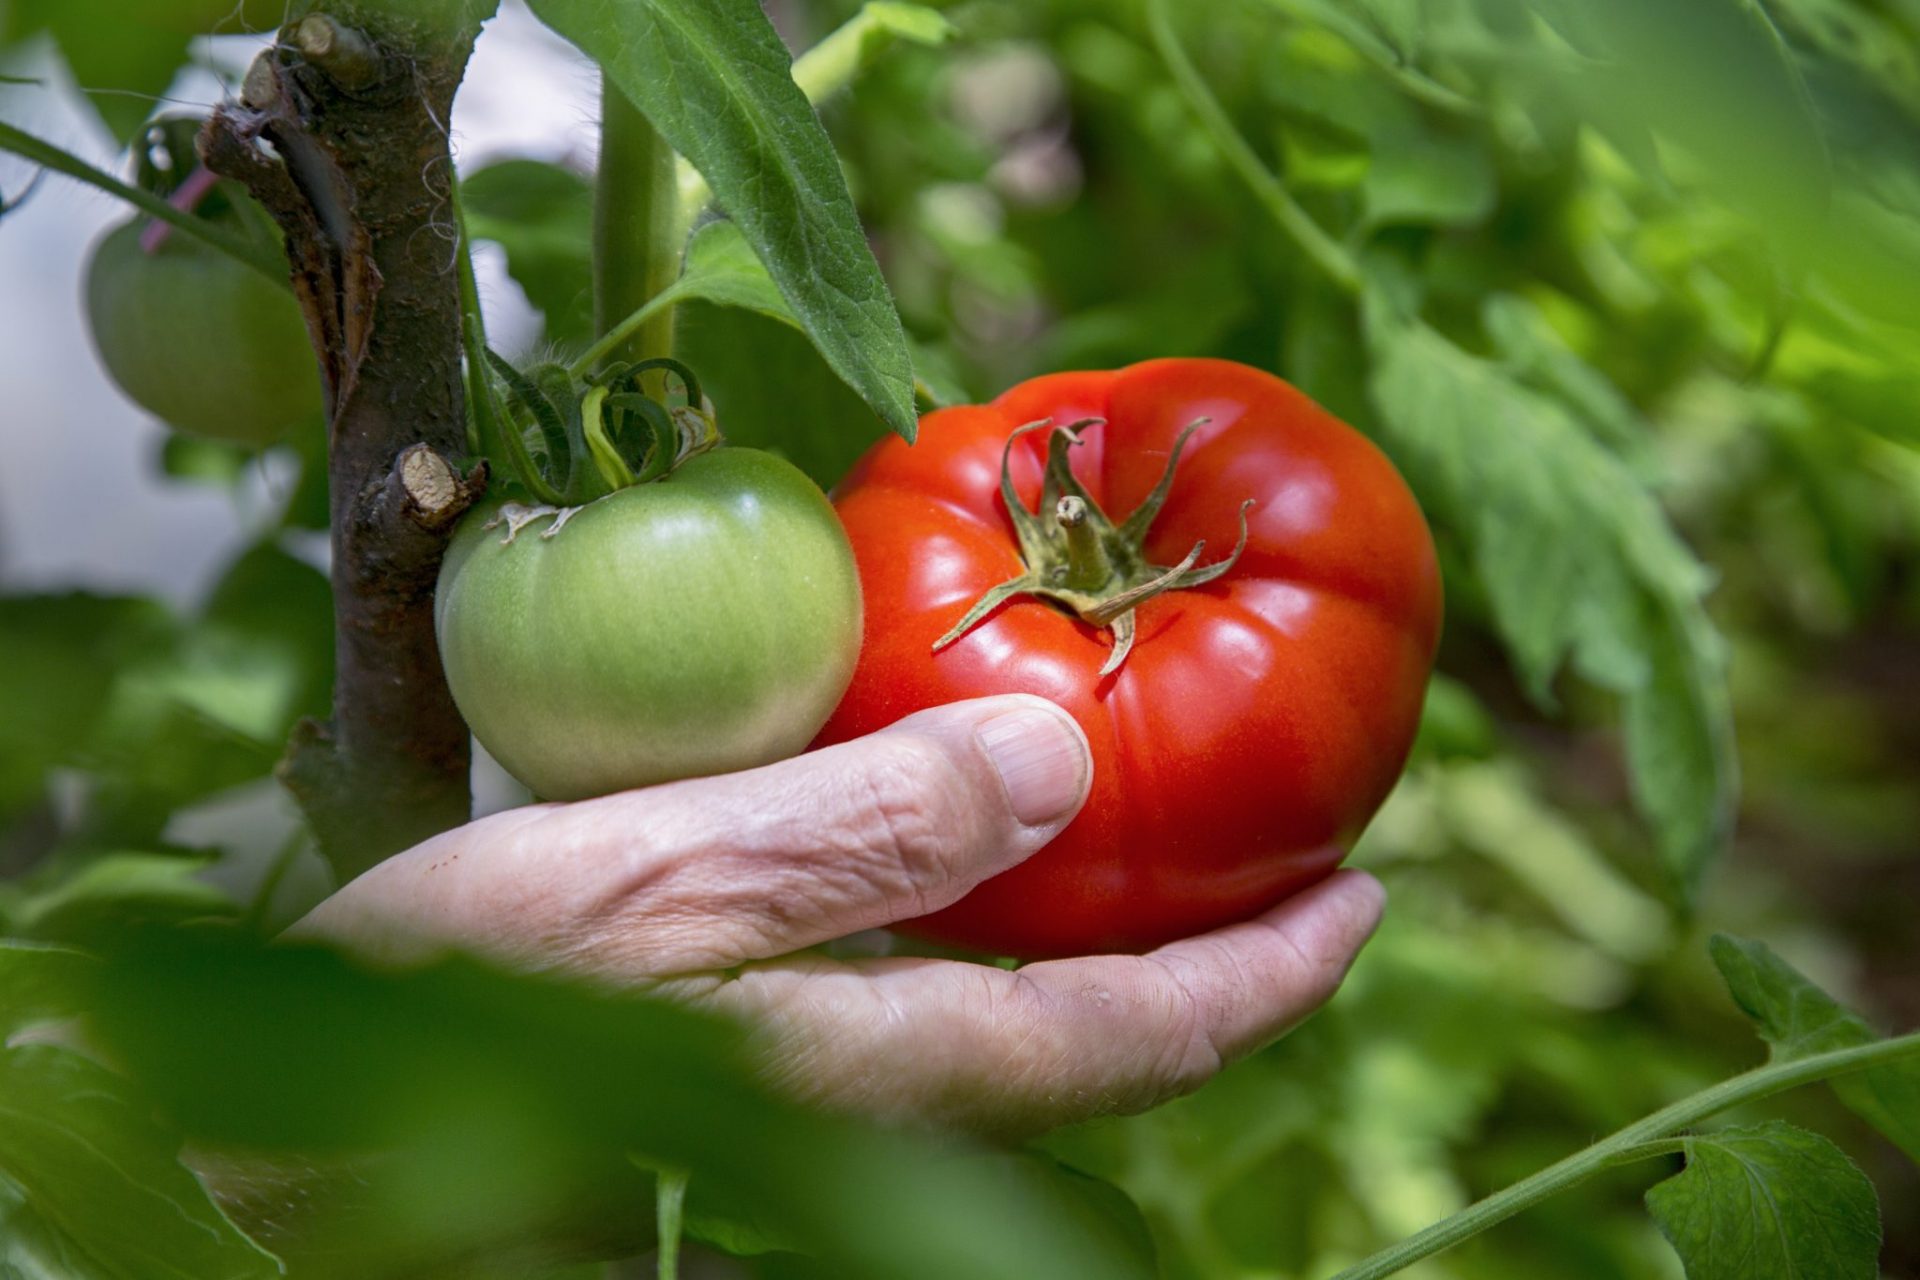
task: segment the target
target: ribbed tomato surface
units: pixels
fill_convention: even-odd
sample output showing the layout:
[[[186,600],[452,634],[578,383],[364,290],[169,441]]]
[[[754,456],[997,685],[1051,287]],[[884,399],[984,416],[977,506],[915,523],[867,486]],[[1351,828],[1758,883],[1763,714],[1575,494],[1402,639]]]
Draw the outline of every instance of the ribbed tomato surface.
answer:
[[[924,418],[916,446],[891,438],[873,447],[835,493],[856,556],[866,605],[864,643],[850,689],[818,739],[822,744],[866,734],[923,707],[1000,692],[1033,692],[1057,702],[1083,725],[1095,754],[1088,804],[1063,834],[1029,861],[981,885],[960,902],[905,927],[934,940],[1025,958],[1143,949],[1253,915],[1331,872],[1387,795],[1411,747],[1441,621],[1441,588],[1430,532],[1405,483],[1377,447],[1278,377],[1224,360],[1164,359],[1116,371],[1055,374],[1020,384],[989,405],[943,409]],[[1093,417],[1073,455],[1073,473],[1117,524],[1155,487],[1182,426],[1206,418],[1181,455],[1170,497],[1145,541],[1153,562],[1173,566],[1204,538],[1203,564],[1232,551],[1242,501],[1251,498],[1248,546],[1232,569],[1213,583],[1152,598],[1138,609],[1136,643],[1118,672],[1100,677],[1112,637],[1051,602],[1013,599],[941,653],[931,647],[986,590],[1024,571],[1013,528],[998,492],[1003,449],[1015,427],[1044,418],[1068,426]],[[1048,432],[1034,431],[1015,442],[1011,475],[1029,510],[1040,492]]]

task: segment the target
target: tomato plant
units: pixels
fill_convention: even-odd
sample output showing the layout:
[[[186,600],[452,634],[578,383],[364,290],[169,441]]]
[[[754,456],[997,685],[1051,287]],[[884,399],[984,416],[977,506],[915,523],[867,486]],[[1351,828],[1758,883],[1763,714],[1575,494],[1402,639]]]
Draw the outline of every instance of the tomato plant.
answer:
[[[918,5],[877,0],[302,0],[0,0],[0,277],[10,289],[0,370],[20,442],[0,490],[0,1028],[10,1121],[0,1123],[0,1259],[24,1276],[432,1274],[648,1248],[671,1280],[682,1232],[740,1258],[689,1262],[757,1276],[1094,1277],[1542,1280],[1920,1275],[1920,1037],[1914,985],[1917,459],[1920,172],[1920,12],[1872,0],[1322,4],[1322,0]],[[1393,906],[1332,1008],[1188,1098],[983,1157],[789,1104],[728,1028],[616,995],[449,962],[399,974],[269,940],[339,883],[468,819],[472,731],[555,797],[755,761],[805,739],[853,674],[826,741],[949,697],[1030,688],[1071,708],[1100,753],[1096,798],[1064,839],[920,930],[1021,955],[1138,945],[1247,913],[1334,865],[1358,828]],[[93,319],[116,376],[180,428],[242,441],[172,449],[163,475],[100,462],[120,423],[79,410],[56,323],[87,261],[45,172],[90,184],[144,220],[100,249]],[[142,559],[201,574],[203,550],[143,514],[184,484],[232,487],[236,560],[202,608],[162,598]],[[1182,360],[1012,384],[1040,370],[1121,368],[1160,352],[1252,360],[1363,428],[1404,473],[1444,553],[1448,647],[1428,690],[1417,762],[1397,781],[1440,610],[1422,519],[1377,453],[1279,382],[1241,366]],[[311,415],[318,358],[332,427],[253,469],[246,448],[276,437],[262,391],[292,368]],[[696,368],[730,432],[831,485],[884,429],[922,441],[877,450],[840,491],[852,548],[824,500],[770,456],[717,447],[706,400],[661,357]],[[576,50],[534,73],[533,23]],[[81,1022],[97,1054],[45,1030]]]
[[[493,438],[508,479],[549,503],[490,503],[466,516],[440,570],[434,621],[449,688],[476,737],[515,776],[545,799],[577,799],[684,777],[738,770],[796,754],[817,732],[848,683],[860,638],[861,594],[847,540],[823,493],[793,465],[765,451],[722,446],[692,371],[669,358],[616,366],[578,386],[573,373],[552,364],[525,374],[491,356],[504,383]],[[639,391],[643,374],[658,366],[680,377],[687,401],[671,412]],[[540,428],[544,455],[537,461],[521,443],[524,428]]]
[[[1249,916],[1331,871],[1392,786],[1412,741],[1440,623],[1440,584],[1429,531],[1403,481],[1373,444],[1273,375],[1228,361],[1172,358],[1112,372],[1055,374],[1019,385],[988,405],[932,413],[915,447],[891,439],[874,446],[836,492],[868,601],[868,630],[853,684],[822,736],[828,742],[867,733],[919,708],[969,696],[1018,691],[1051,697],[1079,720],[1095,750],[1094,788],[1083,812],[1048,849],[911,928],[936,939],[1023,957],[1146,947]],[[975,601],[988,611],[952,635]],[[1214,565],[1195,567],[1192,552],[1213,549]],[[1019,432],[1037,421],[1056,430]]]

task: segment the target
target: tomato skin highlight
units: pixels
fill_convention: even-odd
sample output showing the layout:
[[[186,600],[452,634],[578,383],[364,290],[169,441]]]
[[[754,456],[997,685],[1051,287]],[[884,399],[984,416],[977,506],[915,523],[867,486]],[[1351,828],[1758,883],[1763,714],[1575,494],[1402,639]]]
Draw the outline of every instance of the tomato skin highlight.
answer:
[[[662,480],[624,488],[576,510],[550,539],[551,513],[513,533],[490,521],[499,508],[486,507],[463,520],[443,564],[435,599],[435,623],[449,688],[475,735],[503,766],[544,800],[569,800],[768,763],[802,751],[827,717],[851,675],[861,630],[861,598],[850,550],[825,496],[798,468],[762,450],[721,448],[691,458]]]
[[[945,909],[906,924],[908,933],[1021,959],[1144,949],[1254,915],[1333,871],[1394,785],[1415,733],[1441,622],[1441,584],[1430,532],[1407,486],[1376,446],[1277,377],[1230,361],[1168,358],[1110,372],[1053,374],[1016,386],[991,404],[941,410],[924,418],[917,446],[885,439],[859,461],[834,495],[857,560],[868,613],[863,646],[851,687],[816,742],[836,742],[874,731],[917,709],[1005,691],[1037,693],[1065,707],[1085,729],[1095,757],[1092,792],[1082,813],[1049,847]],[[1050,603],[1017,597],[938,654],[931,647],[986,590],[1023,572],[1013,528],[998,493],[1002,451],[1015,427],[1045,418],[1065,427],[1088,417],[1071,469],[1111,518],[1121,521],[1155,486],[1181,427],[1203,416],[1145,544],[1155,563],[1174,565],[1202,538],[1204,563],[1234,547],[1241,501],[1251,497],[1248,546],[1221,579],[1147,600],[1138,609],[1136,643],[1120,669],[1101,679],[1111,637]],[[1017,493],[1030,508],[1039,492],[1048,433],[1032,432],[1015,443],[1008,462]]]

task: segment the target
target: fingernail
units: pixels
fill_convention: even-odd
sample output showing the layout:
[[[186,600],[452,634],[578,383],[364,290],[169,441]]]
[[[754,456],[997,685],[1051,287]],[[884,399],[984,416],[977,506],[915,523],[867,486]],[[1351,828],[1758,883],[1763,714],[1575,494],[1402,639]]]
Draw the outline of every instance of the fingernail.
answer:
[[[1064,712],[1027,705],[995,715],[980,724],[975,733],[1004,782],[1015,816],[1026,825],[1042,825],[1057,820],[1080,805],[1088,784],[1090,769],[1087,745],[1079,729]]]

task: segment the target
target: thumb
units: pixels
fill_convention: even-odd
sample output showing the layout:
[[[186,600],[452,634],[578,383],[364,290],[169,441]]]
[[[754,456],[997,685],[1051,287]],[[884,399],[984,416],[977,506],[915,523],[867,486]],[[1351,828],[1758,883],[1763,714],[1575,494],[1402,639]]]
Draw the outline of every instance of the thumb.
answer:
[[[764,958],[930,912],[955,902],[979,882],[1024,860],[1064,829],[1084,802],[1092,779],[1086,737],[1072,717],[1051,702],[1029,695],[1008,695],[951,704],[916,713],[875,734],[744,773],[688,781],[571,806],[551,818],[568,829],[547,842],[595,865],[619,869],[635,890],[621,905],[622,929],[643,932],[658,962],[673,970]],[[654,854],[635,866],[635,836]]]
[[[950,704],[912,715],[875,734],[749,771],[672,783],[571,804],[542,806],[495,815],[391,858],[315,910],[295,932],[372,939],[388,952],[455,942],[547,967],[582,968],[629,979],[721,968],[784,953],[949,906],[984,879],[1025,859],[1060,832],[1083,804],[1092,778],[1086,737],[1068,713],[1038,696],[1009,695]]]

